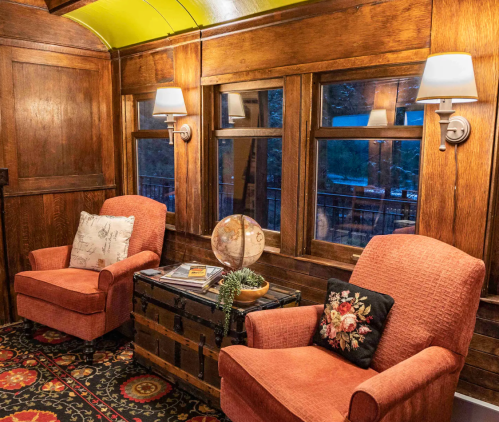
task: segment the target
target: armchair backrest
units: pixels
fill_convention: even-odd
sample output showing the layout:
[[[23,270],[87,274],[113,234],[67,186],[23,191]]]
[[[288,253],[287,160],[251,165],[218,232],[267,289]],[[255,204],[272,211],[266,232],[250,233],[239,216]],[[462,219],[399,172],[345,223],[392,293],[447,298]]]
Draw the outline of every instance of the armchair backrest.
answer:
[[[154,252],[159,256],[161,256],[165,231],[166,219],[166,206],[158,202],[146,197],[135,195],[125,195],[107,199],[104,203],[100,211],[100,215],[125,216],[125,217],[134,216],[135,220],[131,239],[130,240],[128,256],[131,256],[145,250]]]
[[[370,241],[360,258],[351,277],[350,282],[356,285],[393,296],[395,302],[387,321],[385,329],[371,366],[378,371],[383,371],[430,346],[440,346],[466,357],[473,332],[480,293],[485,274],[485,267],[483,262],[443,242],[425,236],[400,234],[396,235],[376,236]]]

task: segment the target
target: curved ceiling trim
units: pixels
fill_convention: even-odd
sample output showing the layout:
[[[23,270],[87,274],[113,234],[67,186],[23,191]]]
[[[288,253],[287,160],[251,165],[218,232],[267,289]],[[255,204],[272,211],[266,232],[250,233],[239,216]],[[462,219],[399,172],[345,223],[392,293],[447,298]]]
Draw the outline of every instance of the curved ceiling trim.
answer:
[[[316,2],[317,0],[170,0],[99,0],[64,15],[95,33],[109,49],[116,49],[157,39],[164,38],[173,34],[207,27],[252,16],[273,10],[291,6],[299,3]]]

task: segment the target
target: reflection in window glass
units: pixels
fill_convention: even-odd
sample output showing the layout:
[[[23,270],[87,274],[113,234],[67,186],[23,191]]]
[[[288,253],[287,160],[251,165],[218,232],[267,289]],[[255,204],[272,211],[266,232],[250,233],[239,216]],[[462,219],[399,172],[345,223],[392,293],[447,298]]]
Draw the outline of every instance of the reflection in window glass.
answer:
[[[221,128],[281,128],[283,119],[283,89],[276,89],[272,90],[267,90],[227,93],[221,93]]]
[[[376,235],[399,233],[415,233],[419,180],[420,140],[393,141],[389,140],[318,140],[317,198],[315,238],[322,241],[365,247],[371,238]]]
[[[424,105],[415,102],[420,83],[420,77],[372,81],[364,81],[328,84],[322,86],[322,127],[357,126],[371,126],[414,125],[419,126],[423,124]]]
[[[281,201],[281,178],[282,156],[282,142],[280,138],[237,138],[235,139],[218,139],[218,219],[220,220],[229,215],[236,214],[245,214],[255,219],[264,229],[280,231]]]
[[[144,196],[148,197],[165,204],[169,212],[175,212],[175,190],[174,167],[174,145],[170,145],[168,139],[137,139],[137,152],[138,194]]]
[[[167,129],[167,125],[165,122],[166,117],[160,116],[154,117],[153,112],[155,100],[150,98],[150,100],[137,101],[138,108],[139,120],[139,130],[163,130]]]

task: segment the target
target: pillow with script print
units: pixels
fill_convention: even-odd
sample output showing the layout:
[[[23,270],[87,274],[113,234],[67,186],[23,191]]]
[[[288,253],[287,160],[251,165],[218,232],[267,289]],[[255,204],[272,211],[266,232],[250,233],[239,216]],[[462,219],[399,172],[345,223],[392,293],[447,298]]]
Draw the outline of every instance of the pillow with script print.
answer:
[[[122,217],[99,215],[92,215],[82,210],[78,230],[75,237],[71,254],[70,267],[84,269],[99,271],[108,266],[125,259],[128,255],[129,242],[132,234],[135,217]]]
[[[382,335],[386,319],[394,303],[394,299],[388,295],[382,294],[335,279],[329,279],[324,311],[314,336],[314,343],[337,353],[358,366],[365,369],[369,367]]]

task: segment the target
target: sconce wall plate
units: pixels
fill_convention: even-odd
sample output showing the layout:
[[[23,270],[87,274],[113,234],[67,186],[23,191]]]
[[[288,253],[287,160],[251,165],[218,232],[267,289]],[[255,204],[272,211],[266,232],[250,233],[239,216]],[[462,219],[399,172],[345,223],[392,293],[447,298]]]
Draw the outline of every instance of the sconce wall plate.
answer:
[[[188,142],[191,140],[192,136],[192,131],[191,127],[187,124],[185,124],[181,126],[180,131],[176,131],[173,133],[179,133],[181,138],[184,142]]]
[[[454,117],[450,118],[450,122],[447,129],[446,140],[451,144],[459,144],[465,142],[469,137],[471,131],[471,127],[469,121],[465,117],[459,116]]]

